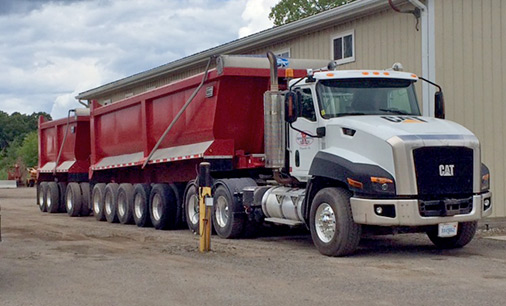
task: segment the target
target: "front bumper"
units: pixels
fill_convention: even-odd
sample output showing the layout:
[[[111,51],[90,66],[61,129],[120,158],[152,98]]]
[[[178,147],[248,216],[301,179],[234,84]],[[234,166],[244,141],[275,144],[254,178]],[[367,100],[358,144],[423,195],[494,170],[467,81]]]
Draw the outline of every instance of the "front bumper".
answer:
[[[432,225],[449,222],[463,222],[476,221],[491,214],[492,210],[491,200],[492,196],[490,191],[485,193],[473,196],[473,207],[469,214],[461,214],[450,216],[445,216],[425,217],[421,216],[419,209],[419,200],[415,199],[368,199],[352,197],[350,200],[354,222],[359,224],[385,226],[417,226]],[[381,215],[376,212],[377,206],[389,208],[389,213],[393,208],[393,212],[388,216]],[[490,204],[485,210],[485,201],[488,200]]]

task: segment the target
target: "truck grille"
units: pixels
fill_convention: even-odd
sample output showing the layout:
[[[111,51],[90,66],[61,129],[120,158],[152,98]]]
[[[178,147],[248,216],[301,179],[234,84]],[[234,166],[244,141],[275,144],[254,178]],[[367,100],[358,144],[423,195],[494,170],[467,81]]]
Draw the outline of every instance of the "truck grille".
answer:
[[[420,200],[419,205],[419,209],[421,217],[442,216],[450,216],[462,214],[468,214],[472,211],[473,205],[473,200],[472,196],[467,198],[461,199],[455,199],[433,200]]]
[[[471,196],[473,191],[473,150],[465,147],[424,147],[413,150],[413,155],[415,166],[418,192],[421,199],[430,200],[449,198],[465,198]]]

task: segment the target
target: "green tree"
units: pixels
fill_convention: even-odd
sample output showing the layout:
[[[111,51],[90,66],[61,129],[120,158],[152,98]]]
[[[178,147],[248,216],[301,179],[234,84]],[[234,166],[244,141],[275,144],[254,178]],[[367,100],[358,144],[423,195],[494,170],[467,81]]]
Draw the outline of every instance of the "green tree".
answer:
[[[0,150],[8,148],[6,147],[17,138],[23,139],[29,132],[37,130],[38,124],[38,119],[40,115],[44,116],[49,120],[51,120],[51,116],[46,113],[42,112],[33,113],[30,115],[20,114],[18,111],[10,115],[0,110]]]
[[[52,118],[47,113],[41,112],[34,113],[27,115],[16,112],[10,115],[0,110],[0,179],[6,179],[8,170],[17,163],[22,168],[35,166],[38,162],[38,139],[37,135],[38,121],[39,116],[44,115],[49,121]]]
[[[32,131],[26,135],[21,145],[17,150],[18,157],[22,159],[23,163],[28,167],[33,167],[37,165],[38,161],[38,136],[37,131]]]
[[[316,14],[354,1],[355,0],[343,0],[339,1],[323,0],[281,0],[272,8],[269,17],[273,22],[277,26],[285,24],[311,16]]]

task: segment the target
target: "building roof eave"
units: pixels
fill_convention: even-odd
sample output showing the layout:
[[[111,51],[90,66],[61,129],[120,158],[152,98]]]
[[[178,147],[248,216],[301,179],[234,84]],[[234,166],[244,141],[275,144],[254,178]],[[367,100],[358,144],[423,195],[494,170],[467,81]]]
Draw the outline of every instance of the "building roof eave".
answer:
[[[342,23],[375,12],[388,6],[388,1],[382,0],[359,0],[348,4],[284,25],[271,28],[206,50],[157,67],[80,93],[75,98],[79,100],[90,100],[113,92],[123,88],[131,87],[143,82],[158,78],[158,77],[186,69],[193,66],[202,65],[212,56],[224,54],[232,54],[241,52],[241,50],[250,49],[278,41],[282,41],[301,34],[330,26],[337,23]],[[407,2],[402,0],[394,2]]]

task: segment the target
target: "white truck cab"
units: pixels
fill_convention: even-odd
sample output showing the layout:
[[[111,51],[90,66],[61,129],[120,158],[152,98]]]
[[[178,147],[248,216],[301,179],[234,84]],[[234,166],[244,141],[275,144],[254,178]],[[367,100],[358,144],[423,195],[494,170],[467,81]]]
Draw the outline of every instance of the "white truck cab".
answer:
[[[285,219],[306,224],[310,229],[314,243],[321,253],[333,256],[348,255],[356,249],[362,230],[390,228],[392,232],[426,232],[435,245],[445,248],[461,247],[472,241],[479,219],[490,215],[492,210],[488,168],[481,163],[480,144],[475,135],[459,124],[444,119],[444,105],[440,86],[438,92],[435,99],[437,118],[421,116],[414,83],[423,79],[414,74],[392,70],[326,70],[316,72],[308,71],[308,77],[289,81],[289,91],[283,93],[285,126],[282,130],[286,140],[286,166],[279,171],[292,178],[291,186],[284,181],[285,187],[274,187],[266,191],[262,199],[262,206],[267,221],[281,223]],[[270,132],[267,124],[275,121],[266,120],[266,131]]]

